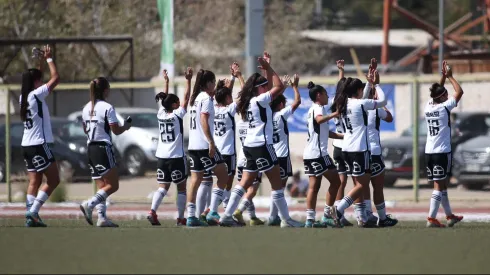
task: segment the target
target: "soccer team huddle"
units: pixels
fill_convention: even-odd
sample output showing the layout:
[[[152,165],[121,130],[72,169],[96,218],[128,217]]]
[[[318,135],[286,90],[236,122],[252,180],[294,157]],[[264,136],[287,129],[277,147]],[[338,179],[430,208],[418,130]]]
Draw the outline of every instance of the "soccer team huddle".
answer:
[[[230,65],[231,79],[217,80],[213,71],[200,69],[191,91],[191,81],[194,75],[192,67],[185,70],[186,88],[182,99],[168,92],[169,79],[164,69],[165,89],[154,97],[160,106],[157,117],[160,132],[156,154],[158,160],[156,179],[159,187],[154,194],[147,218],[152,225],[160,225],[157,212],[172,183],[177,186],[177,225],[190,227],[207,226],[246,226],[243,212],[248,211],[250,226],[265,225],[271,226],[319,228],[353,226],[343,213],[353,204],[357,226],[366,228],[395,226],[399,221],[386,213],[383,190],[384,168],[380,138],[380,121],[393,122],[393,116],[386,107],[387,101],[382,88],[375,58],[371,60],[365,84],[359,78],[344,77],[344,60],[338,60],[339,78],[334,98],[329,98],[325,87],[308,82],[309,96],[312,103],[307,115],[308,139],[303,153],[304,173],[309,179],[306,203],[306,222],[299,222],[290,217],[284,191],[288,179],[292,174],[289,142],[288,119],[301,104],[298,75],[279,77],[272,67],[270,54],[266,52],[258,60],[261,74],[255,73],[245,80],[236,61]],[[41,69],[30,69],[23,73],[20,113],[25,125],[22,146],[29,177],[29,186],[26,199],[26,227],[46,227],[39,215],[39,210],[59,183],[58,170],[49,146],[53,141],[49,111],[44,99],[58,85],[59,77],[51,55],[51,48],[47,45],[42,54],[50,69],[51,79],[43,85]],[[98,211],[97,227],[119,227],[106,216],[106,199],[119,189],[119,176],[113,150],[111,134],[119,135],[131,128],[131,119],[127,118],[122,126],[118,122],[114,107],[107,101],[111,86],[106,78],[99,77],[90,82],[90,101],[82,108],[83,128],[87,136],[89,164],[92,178],[98,186],[98,191],[93,197],[81,203],[80,208],[87,222],[93,226],[93,209]],[[463,91],[452,75],[451,69],[444,61],[441,81],[430,87],[430,99],[425,108],[428,131],[426,157],[428,179],[434,182],[427,227],[446,227],[435,218],[442,202],[449,227],[464,219],[452,213],[447,194],[447,186],[452,164],[451,159],[450,112],[461,99]],[[253,199],[261,183],[262,173],[267,176],[271,185],[271,203],[269,217],[265,222],[256,216]],[[317,198],[323,177],[329,181],[322,218],[317,220],[316,210]],[[283,93],[290,84],[294,92],[294,100],[289,106]],[[454,96],[449,97],[444,85],[447,78],[455,90]],[[233,98],[233,87],[237,78],[241,87],[236,99]],[[333,138],[333,160],[328,153],[328,138]],[[353,189],[344,194],[349,175],[354,183]],[[184,128],[188,133],[189,141],[187,154],[184,147]],[[335,121],[336,131],[329,131],[329,120]],[[236,135],[241,143],[239,151],[236,145]],[[188,125],[184,125],[185,115],[189,115]],[[48,180],[41,186],[43,173]],[[225,212],[217,213],[221,204]],[[373,202],[378,216],[372,212]],[[235,175],[238,183],[233,187]],[[213,188],[213,176],[217,180]]]

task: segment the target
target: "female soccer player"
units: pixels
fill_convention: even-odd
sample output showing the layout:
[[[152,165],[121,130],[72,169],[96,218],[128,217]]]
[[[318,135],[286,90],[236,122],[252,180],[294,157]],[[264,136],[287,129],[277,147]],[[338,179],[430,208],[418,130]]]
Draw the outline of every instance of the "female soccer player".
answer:
[[[267,79],[256,73],[249,77],[244,87],[240,92],[238,98],[237,111],[242,118],[247,120],[249,124],[243,148],[247,161],[240,183],[233,188],[229,203],[226,209],[225,213],[221,219],[220,224],[224,226],[234,226],[236,224],[232,217],[233,212],[235,211],[242,196],[245,194],[245,190],[252,185],[259,171],[265,172],[270,180],[272,186],[274,202],[278,208],[282,227],[301,227],[304,225],[290,218],[287,203],[284,197],[284,191],[280,177],[280,171],[273,146],[272,136],[273,134],[272,115],[272,111],[269,105],[275,98],[283,92],[284,86],[279,77],[265,60],[261,56],[258,60],[263,69],[267,71]],[[268,81],[273,81],[274,87],[268,91],[266,87]]]
[[[42,72],[38,69],[29,69],[22,74],[22,83],[20,101],[20,114],[21,118],[24,123],[24,131],[21,145],[24,159],[26,164],[29,178],[26,205],[27,210],[26,215],[26,227],[47,227],[38,215],[41,207],[58,185],[60,180],[58,171],[55,159],[48,145],[48,144],[53,143],[53,139],[49,109],[44,99],[52,92],[59,82],[59,76],[55,65],[52,58],[50,45],[44,48],[44,54],[42,58],[48,63],[51,77],[49,81],[44,85],[42,81]],[[47,183],[40,188],[42,182],[43,174],[47,177]]]
[[[118,136],[131,128],[131,123],[127,119],[123,126],[119,126],[114,107],[106,101],[110,91],[110,85],[107,79],[103,77],[99,77],[90,82],[90,100],[83,109],[82,115],[84,130],[88,138],[88,155],[92,178],[96,183],[99,189],[95,195],[90,199],[81,203],[80,208],[85,217],[86,221],[93,226],[92,214],[93,210],[97,205],[98,215],[97,227],[117,227],[119,226],[106,217],[106,201],[107,197],[116,192],[119,187],[119,175],[113,151],[111,132]]]
[[[285,76],[283,83],[287,86],[290,82],[294,92],[294,100],[292,104],[286,107],[286,100],[285,96],[281,94],[274,99],[271,104],[271,108],[273,112],[273,136],[274,148],[278,159],[280,170],[282,185],[285,189],[289,177],[292,176],[292,168],[289,147],[289,133],[287,119],[294,113],[301,103],[301,97],[298,90],[299,76],[295,73],[292,83],[289,76]],[[268,225],[280,224],[277,208],[273,202],[270,207],[270,212]]]
[[[187,225],[191,227],[198,226],[217,225],[219,221],[219,216],[217,212],[218,207],[223,199],[223,189],[225,188],[228,178],[226,166],[220,153],[216,147],[213,134],[214,130],[214,109],[213,98],[215,90],[216,79],[214,73],[210,71],[201,69],[197,74],[195,83],[190,100],[190,115],[189,150],[191,177],[187,208],[188,212]],[[207,216],[207,222],[202,221],[196,217],[196,195],[203,178],[204,172],[212,169],[217,178],[217,187],[213,191],[211,199],[210,212]]]
[[[373,188],[373,200],[376,207],[379,218],[379,221],[373,214],[370,197],[371,198],[369,183],[364,190],[364,202],[366,205],[368,219],[370,219],[380,227],[390,227],[395,226],[399,221],[386,214],[386,209],[385,205],[383,188],[384,184],[385,166],[381,155],[380,130],[380,121],[383,120],[390,123],[394,120],[389,110],[385,107],[368,111],[368,138],[370,147],[371,159],[371,181]],[[369,99],[377,99],[378,97],[375,89],[371,89],[369,96]],[[375,74],[374,85],[379,84],[379,75],[376,71]]]
[[[463,95],[463,90],[452,74],[451,69],[444,60],[441,82],[432,84],[430,91],[430,98],[424,110],[428,131],[425,153],[427,168],[427,174],[428,180],[434,182],[434,190],[430,202],[430,209],[429,216],[427,220],[427,227],[446,227],[436,219],[439,207],[442,201],[447,221],[447,226],[451,227],[462,220],[464,216],[457,216],[452,213],[447,193],[447,186],[449,182],[449,174],[452,168],[450,111],[456,107]],[[448,92],[444,86],[446,77],[450,81],[455,91],[454,96],[448,97]]]
[[[360,218],[358,225],[362,227],[372,227],[377,226],[368,222],[366,215],[365,205],[363,201],[363,186],[369,184],[370,176],[370,165],[369,146],[367,136],[367,111],[386,106],[386,99],[384,94],[379,85],[375,85],[378,96],[378,100],[366,99],[368,93],[363,93],[363,84],[359,79],[347,78],[343,84],[341,89],[341,93],[334,103],[346,128],[343,144],[343,154],[354,182],[355,186],[341,201],[337,207],[339,213],[343,215],[345,209],[357,201],[355,208]],[[367,76],[372,84],[373,81],[374,70],[371,69]],[[369,89],[371,84],[366,84]]]
[[[340,221],[337,214],[334,204],[337,193],[340,186],[340,180],[335,166],[328,153],[328,137],[339,139],[343,138],[343,135],[329,131],[328,121],[333,118],[338,116],[338,112],[327,115],[328,95],[324,87],[317,85],[310,81],[308,84],[310,99],[314,102],[309,110],[307,119],[308,131],[308,142],[303,155],[304,160],[305,174],[309,176],[309,188],[307,194],[307,219],[305,227],[327,227],[328,225],[336,227],[341,227]],[[322,223],[315,221],[317,196],[321,185],[322,176],[328,179],[330,184],[326,197],[326,201]]]
[[[186,113],[190,95],[192,74],[193,74],[192,68],[187,68],[185,73],[186,83],[186,89],[182,105],[177,95],[168,93],[168,78],[166,70],[163,71],[166,84],[166,90],[156,95],[155,100],[161,103],[161,107],[158,112],[157,117],[159,125],[160,134],[156,154],[158,160],[157,165],[157,182],[160,184],[158,190],[154,193],[150,211],[147,218],[152,225],[161,225],[159,221],[156,212],[162,201],[169,189],[172,182],[176,184],[178,193],[177,200],[178,215],[177,222],[178,226],[186,225],[186,220],[184,217],[186,198],[187,162],[184,150],[183,135],[183,119]]]

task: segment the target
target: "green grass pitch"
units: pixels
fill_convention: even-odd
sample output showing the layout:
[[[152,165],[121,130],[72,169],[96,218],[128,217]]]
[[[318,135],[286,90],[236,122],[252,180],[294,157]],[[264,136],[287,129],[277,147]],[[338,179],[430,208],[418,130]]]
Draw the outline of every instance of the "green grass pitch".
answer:
[[[490,223],[461,223],[454,228],[440,229],[427,229],[424,222],[401,222],[398,227],[386,229],[365,229],[355,228],[333,229],[286,229],[266,227],[218,228],[176,228],[170,220],[161,227],[152,227],[145,221],[120,221],[120,229],[90,227],[84,220],[46,220],[49,228],[23,228],[23,219],[0,219],[0,273],[123,273],[127,274],[142,273],[260,273],[264,274],[279,273],[330,273],[438,273],[451,274],[489,273]]]

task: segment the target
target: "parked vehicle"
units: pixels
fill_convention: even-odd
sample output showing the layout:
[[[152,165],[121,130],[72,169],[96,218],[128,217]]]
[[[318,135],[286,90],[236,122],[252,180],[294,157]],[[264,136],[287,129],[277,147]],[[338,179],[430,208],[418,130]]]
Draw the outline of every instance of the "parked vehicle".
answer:
[[[86,180],[90,178],[90,171],[88,166],[86,136],[81,125],[65,118],[60,118],[52,117],[51,121],[53,133],[54,143],[51,147],[52,152],[56,159],[59,169],[61,180],[67,182],[82,179]],[[25,164],[22,153],[21,143],[23,134],[24,126],[23,122],[17,118],[13,118],[10,125],[11,149],[11,174],[22,174],[26,172]],[[0,126],[0,181],[5,182],[5,123]]]
[[[413,125],[402,132],[402,136],[391,139],[385,139],[381,141],[383,149],[382,153],[385,163],[386,169],[385,186],[393,186],[397,179],[410,179],[414,176],[412,170],[413,142],[412,137]],[[451,113],[451,119],[452,141],[452,149],[453,153],[457,149],[458,145],[468,140],[482,135],[486,135],[490,127],[490,113],[480,112],[467,112],[463,113]],[[427,128],[425,119],[419,120],[419,147],[420,167],[419,174],[421,178],[426,178],[425,151],[425,146],[427,134]],[[453,170],[458,170],[456,164]]]
[[[146,171],[155,169],[157,160],[155,156],[159,135],[158,122],[156,118],[157,110],[146,108],[116,108],[116,116],[121,125],[129,115],[132,119],[132,126],[127,133],[118,136],[112,135],[115,151],[122,156],[122,163],[129,175],[136,176],[143,175]],[[82,121],[82,112],[78,111],[69,115],[67,119],[80,122]]]
[[[481,190],[490,180],[490,132],[486,136],[479,136],[460,144],[454,153],[453,157],[455,166],[458,168],[455,171],[455,175],[458,179],[458,182],[468,189],[473,190]]]

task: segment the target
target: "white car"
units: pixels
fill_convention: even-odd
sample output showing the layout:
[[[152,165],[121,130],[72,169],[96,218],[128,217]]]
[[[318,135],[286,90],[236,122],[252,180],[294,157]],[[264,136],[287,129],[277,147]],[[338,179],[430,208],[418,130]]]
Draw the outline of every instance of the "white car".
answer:
[[[157,116],[157,110],[148,108],[116,108],[116,115],[121,125],[124,124],[124,121],[129,115],[132,119],[132,126],[130,130],[118,136],[112,135],[114,148],[122,155],[123,165],[129,174],[133,176],[139,176],[144,174],[146,170],[155,168],[157,160],[155,156],[158,140],[159,132]],[[82,112],[78,111],[70,114],[67,119],[78,121],[82,121]]]

